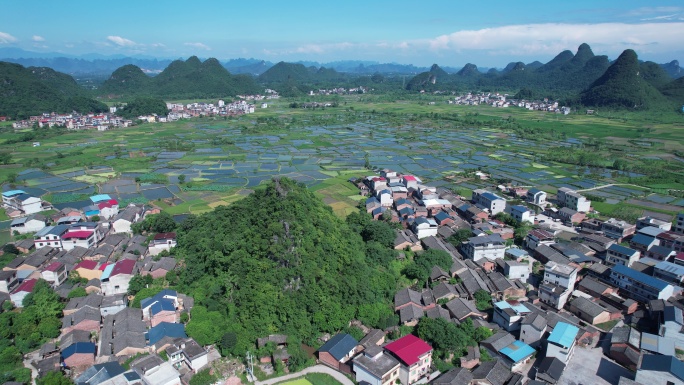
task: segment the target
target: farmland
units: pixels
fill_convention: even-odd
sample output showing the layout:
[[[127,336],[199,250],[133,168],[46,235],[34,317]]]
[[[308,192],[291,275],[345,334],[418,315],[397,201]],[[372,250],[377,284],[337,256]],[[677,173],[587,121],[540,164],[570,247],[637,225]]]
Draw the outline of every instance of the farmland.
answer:
[[[0,180],[12,180],[16,186],[53,203],[55,208],[82,207],[88,203],[87,196],[96,193],[107,193],[123,202],[151,202],[173,215],[208,212],[218,205],[231,204],[274,176],[288,177],[309,185],[338,215],[345,216],[353,211],[361,198],[349,179],[372,173],[367,168],[391,168],[399,172],[414,174],[432,185],[451,188],[465,195],[473,189],[508,181],[523,186],[538,186],[552,193],[564,185],[580,190],[612,183],[633,184],[611,186],[590,192],[604,201],[597,205],[606,215],[623,212],[630,216],[646,212],[672,214],[684,206],[679,179],[650,179],[646,167],[667,168],[670,176],[681,177],[683,160],[675,153],[683,148],[684,136],[681,117],[623,116],[562,115],[511,108],[448,105],[443,97],[429,96],[393,102],[367,96],[344,97],[340,107],[314,110],[288,108],[288,100],[271,103],[268,109],[257,109],[256,113],[235,118],[200,118],[162,124],[147,124],[103,132],[38,130],[39,146],[17,140],[23,134],[5,126],[0,132],[0,143],[0,152],[11,153],[11,162],[0,169]],[[558,149],[571,152],[577,149],[594,152],[592,165],[570,164],[548,160]],[[491,180],[473,179],[473,172],[479,170],[491,174]],[[616,159],[622,159],[631,167],[620,170],[611,167]]]

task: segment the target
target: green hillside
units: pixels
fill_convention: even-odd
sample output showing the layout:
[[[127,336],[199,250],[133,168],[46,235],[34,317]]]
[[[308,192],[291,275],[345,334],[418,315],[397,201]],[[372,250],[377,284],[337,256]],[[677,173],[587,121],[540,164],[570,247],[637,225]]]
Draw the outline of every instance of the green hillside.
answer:
[[[629,49],[624,51],[599,79],[592,83],[590,87],[580,94],[580,102],[586,106],[639,109],[662,108],[669,105],[667,99],[641,76],[641,70],[637,55],[633,50]]]
[[[257,93],[260,89],[250,75],[232,75],[213,57],[202,62],[196,55],[184,60],[175,60],[157,76],[151,78],[144,74],[138,67],[131,65],[123,66],[115,71],[99,90],[100,95],[107,95],[114,94],[120,96],[151,95],[164,98],[204,98],[234,96],[240,94]]]
[[[21,65],[4,62],[0,62],[0,116],[8,116],[12,118],[25,118],[47,112],[65,113],[75,111],[84,113],[89,112],[101,112],[107,110],[107,106],[89,98],[86,91],[80,88],[70,76],[48,68],[36,67],[25,68]]]
[[[182,224],[175,253],[184,260],[185,269],[180,278],[189,288],[197,302],[194,311],[212,311],[222,323],[214,325],[199,318],[188,325],[188,334],[204,341],[219,340],[224,333],[235,333],[242,349],[252,345],[257,337],[284,331],[312,342],[322,332],[334,333],[345,327],[352,318],[359,317],[369,324],[379,326],[380,318],[393,316],[389,304],[395,289],[395,278],[375,261],[376,255],[366,255],[364,241],[346,223],[334,215],[332,210],[302,184],[285,178],[272,181],[243,200],[191,219]],[[389,239],[394,237],[390,228]]]

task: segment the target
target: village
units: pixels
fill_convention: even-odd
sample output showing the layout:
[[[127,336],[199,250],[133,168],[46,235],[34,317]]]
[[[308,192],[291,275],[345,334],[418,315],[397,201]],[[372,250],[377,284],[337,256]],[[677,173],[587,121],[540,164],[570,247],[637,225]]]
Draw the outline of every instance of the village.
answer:
[[[328,336],[315,355],[319,363],[353,377],[359,384],[490,384],[495,385],[589,383],[654,385],[653,379],[668,378],[675,384],[684,381],[684,364],[676,357],[684,347],[684,298],[681,287],[684,276],[684,213],[672,221],[654,216],[640,218],[635,224],[614,219],[598,220],[587,197],[569,188],[561,188],[553,195],[539,189],[508,186],[475,190],[469,200],[446,189],[427,186],[417,177],[384,169],[378,174],[351,180],[365,197],[365,209],[375,219],[397,225],[394,247],[401,257],[434,249],[447,253],[453,262],[449,270],[433,266],[426,287],[406,287],[394,295],[394,308],[403,327],[414,327],[423,317],[440,318],[457,325],[468,322],[491,331],[491,336],[468,348],[458,367],[442,373],[432,365],[433,346],[410,333],[393,341],[389,340],[397,325],[386,330],[371,329],[355,321],[366,336],[358,340],[346,333]],[[3,206],[12,219],[11,232],[24,237],[13,244],[22,254],[2,268],[0,283],[0,301],[19,308],[40,280],[47,281],[64,300],[78,287],[88,295],[69,299],[64,310],[60,338],[44,345],[28,359],[37,377],[64,367],[77,384],[101,385],[142,382],[148,385],[188,384],[191,377],[221,357],[215,346],[202,346],[185,334],[185,323],[194,302],[192,297],[168,289],[140,301],[140,308],[130,307],[129,284],[144,275],[160,279],[179,267],[173,255],[176,233],[133,235],[132,226],[160,210],[140,203],[119,208],[119,202],[105,193],[90,196],[91,204],[78,209],[64,208],[49,216],[40,214],[52,205],[19,189],[2,192]],[[269,335],[257,340],[257,347],[271,342],[277,347],[271,357],[259,357],[266,371],[276,360],[287,364],[287,335]],[[120,364],[127,360],[129,370]]]
[[[548,112],[561,113],[565,115],[569,114],[571,111],[570,107],[560,106],[557,101],[552,101],[547,98],[540,100],[530,100],[509,98],[509,95],[505,94],[485,92],[482,92],[477,94],[469,93],[457,96],[447,101],[448,104],[477,106],[478,105],[488,105],[494,107],[503,108],[514,107],[523,108],[530,111],[544,111]]]

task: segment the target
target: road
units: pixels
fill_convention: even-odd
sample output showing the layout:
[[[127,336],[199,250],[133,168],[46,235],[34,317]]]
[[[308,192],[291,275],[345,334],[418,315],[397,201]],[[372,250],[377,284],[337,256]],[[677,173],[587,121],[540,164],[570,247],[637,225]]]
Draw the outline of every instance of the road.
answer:
[[[281,377],[273,378],[263,381],[256,381],[255,384],[258,385],[270,385],[298,378],[310,373],[323,373],[328,374],[344,385],[354,385],[354,383],[347,377],[343,374],[329,367],[322,365],[315,365],[315,366],[307,368],[299,372],[289,374]]]
[[[583,192],[601,189],[613,186],[630,186],[642,188],[642,187],[637,185],[631,184],[608,184],[604,185],[598,186],[591,188],[579,190],[575,190],[579,193],[579,192]]]

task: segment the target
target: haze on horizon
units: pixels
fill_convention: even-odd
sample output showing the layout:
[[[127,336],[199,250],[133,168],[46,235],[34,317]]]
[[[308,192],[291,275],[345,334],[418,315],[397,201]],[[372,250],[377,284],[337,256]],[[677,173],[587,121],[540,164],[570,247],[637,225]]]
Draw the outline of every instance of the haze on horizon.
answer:
[[[62,6],[35,0],[0,0],[5,17],[0,27],[0,48],[14,47],[30,51],[55,52],[67,55],[97,54],[175,58],[193,55],[225,59],[250,57],[272,61],[316,61],[322,63],[341,60],[363,60],[428,66],[433,63],[457,67],[470,62],[482,67],[502,67],[512,61],[548,61],[565,49],[575,52],[580,43],[588,43],[595,53],[615,58],[625,49],[634,49],[641,59],[664,63],[684,56],[681,36],[684,31],[684,4],[679,0],[638,1],[583,0],[559,3],[534,0],[521,3],[497,2],[482,3],[438,0],[423,5],[403,0],[362,2],[358,0],[329,4],[307,0],[294,3],[269,0],[256,3],[208,1],[195,4],[173,0],[162,2],[136,2],[125,0],[113,4],[76,0]]]

